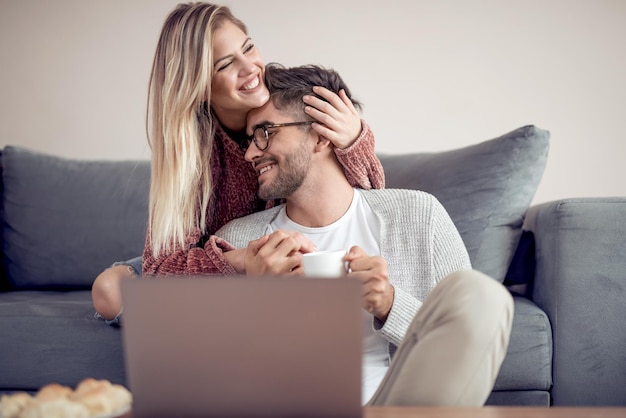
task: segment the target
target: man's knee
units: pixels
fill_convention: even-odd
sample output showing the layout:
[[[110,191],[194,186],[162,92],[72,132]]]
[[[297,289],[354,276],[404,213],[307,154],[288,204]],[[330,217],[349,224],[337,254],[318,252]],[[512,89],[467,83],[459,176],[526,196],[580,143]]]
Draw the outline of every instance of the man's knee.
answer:
[[[501,283],[479,271],[473,270],[463,270],[452,273],[441,281],[440,285],[444,287],[447,294],[446,298],[450,298],[456,301],[453,303],[461,309],[466,310],[470,313],[468,316],[468,321],[476,321],[478,316],[489,317],[495,320],[504,319],[510,323],[512,319],[514,307],[513,299],[510,293]]]
[[[451,274],[442,280],[441,285],[445,282],[449,281],[451,286],[456,287],[455,291],[481,299],[491,299],[502,302],[505,305],[512,304],[512,298],[508,290],[499,282],[487,275],[476,270],[461,270]]]

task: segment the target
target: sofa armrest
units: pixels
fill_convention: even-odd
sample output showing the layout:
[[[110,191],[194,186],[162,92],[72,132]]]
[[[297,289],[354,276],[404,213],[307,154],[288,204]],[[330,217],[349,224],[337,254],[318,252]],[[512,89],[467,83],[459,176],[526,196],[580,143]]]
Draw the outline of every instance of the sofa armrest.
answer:
[[[533,300],[548,314],[553,330],[554,345],[552,398],[554,405],[626,405],[625,389],[626,385],[626,256],[626,197],[608,198],[589,198],[561,200],[534,206],[528,211],[526,228],[534,233],[536,249],[536,265],[534,287],[532,293]]]

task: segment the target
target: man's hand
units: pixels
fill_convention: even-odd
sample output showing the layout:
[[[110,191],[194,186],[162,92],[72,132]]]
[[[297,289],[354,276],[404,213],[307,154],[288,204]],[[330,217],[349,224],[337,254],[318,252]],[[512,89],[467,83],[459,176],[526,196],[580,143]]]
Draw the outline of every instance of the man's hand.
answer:
[[[311,252],[315,250],[315,246],[310,240],[299,233],[291,231],[278,230],[269,235],[264,236],[249,243],[245,257],[245,265],[246,275],[250,276],[269,275],[303,275],[302,258],[303,253]]]
[[[235,269],[238,274],[242,274],[245,273],[245,256],[247,251],[245,247],[242,249],[237,249],[223,252],[224,256],[230,265]]]
[[[344,259],[349,262],[350,271],[347,277],[359,279],[363,285],[363,307],[369,312],[382,321],[386,321],[392,306],[394,298],[394,289],[389,280],[387,265],[386,261],[382,257],[376,256],[368,256],[363,249],[354,245]]]

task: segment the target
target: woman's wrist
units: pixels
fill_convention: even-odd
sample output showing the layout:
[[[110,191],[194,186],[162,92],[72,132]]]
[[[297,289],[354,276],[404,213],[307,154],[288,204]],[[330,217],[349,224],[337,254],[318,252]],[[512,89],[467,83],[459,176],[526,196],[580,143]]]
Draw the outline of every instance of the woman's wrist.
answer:
[[[243,248],[244,249],[236,249],[228,251],[223,252],[224,256],[230,265],[240,274],[245,274],[245,257],[247,249]]]

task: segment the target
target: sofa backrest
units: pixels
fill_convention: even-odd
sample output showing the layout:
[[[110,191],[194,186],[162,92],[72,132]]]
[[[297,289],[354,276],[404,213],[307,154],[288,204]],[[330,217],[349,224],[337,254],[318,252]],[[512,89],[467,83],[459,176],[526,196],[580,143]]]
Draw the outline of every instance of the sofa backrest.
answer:
[[[112,263],[142,255],[147,221],[150,167],[149,161],[88,161],[67,159],[44,154],[13,146],[6,146],[2,153],[2,244],[3,260],[8,286],[15,289],[54,288],[89,288],[97,275]],[[496,138],[447,152],[379,156],[385,170],[387,188],[422,189],[436,196],[447,210],[458,229],[467,247],[473,267],[502,282],[520,237],[525,213],[533,198],[546,164],[549,145],[549,132],[533,126],[525,126]]]
[[[520,238],[525,214],[534,196],[546,166],[549,147],[550,132],[530,125],[512,131],[496,138],[446,152],[379,156],[386,174],[386,188],[405,188],[423,190],[436,196],[451,216],[466,245],[473,267],[503,283]]]
[[[8,282],[12,289],[71,288],[89,288],[97,275],[115,261],[128,259],[140,255],[143,249],[147,222],[150,166],[148,161],[87,161],[67,159],[44,154],[13,146],[6,146],[2,153],[3,212],[2,231],[3,264]]]

